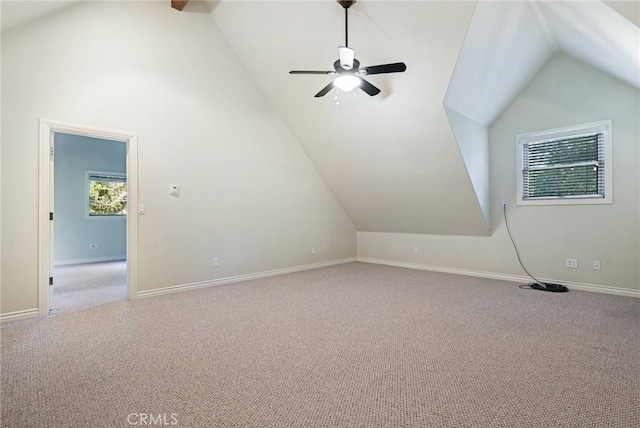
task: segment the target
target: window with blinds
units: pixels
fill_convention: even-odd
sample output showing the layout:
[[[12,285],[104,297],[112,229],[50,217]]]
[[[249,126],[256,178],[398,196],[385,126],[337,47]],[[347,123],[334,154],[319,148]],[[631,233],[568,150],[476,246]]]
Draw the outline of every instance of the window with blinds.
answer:
[[[520,167],[518,173],[518,199],[520,204],[611,203],[611,185],[610,136],[611,120],[572,127],[518,135]]]

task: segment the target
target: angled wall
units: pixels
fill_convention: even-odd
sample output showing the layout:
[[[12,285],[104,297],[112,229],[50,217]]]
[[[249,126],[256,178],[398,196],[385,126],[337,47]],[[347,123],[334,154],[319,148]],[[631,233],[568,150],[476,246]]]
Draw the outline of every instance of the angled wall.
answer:
[[[538,6],[551,35],[556,42],[558,50],[567,53],[580,60],[635,87],[640,89],[640,29],[637,22],[640,18],[639,9],[637,2],[627,2],[635,5],[636,24],[624,18],[608,5],[616,2],[583,1],[579,2],[555,1],[551,2],[541,1]]]
[[[489,129],[491,225],[494,231],[491,237],[472,237],[358,232],[359,259],[425,268],[510,278],[526,275],[518,264],[502,218],[501,202],[507,201],[510,224],[525,264],[530,272],[540,278],[585,285],[593,289],[640,296],[640,232],[639,228],[640,210],[639,190],[640,93],[638,89],[566,55],[556,54]],[[596,121],[612,118],[613,132],[614,203],[610,205],[516,206],[516,134]],[[564,268],[565,258],[578,258],[579,269]],[[590,267],[593,260],[601,260],[602,271],[594,271]],[[419,254],[414,254],[414,247],[418,247]]]
[[[489,127],[555,53],[560,52],[570,55],[635,87],[640,89],[640,29],[608,6],[598,1],[585,2],[543,1],[539,2],[478,2],[443,103],[485,220],[489,222],[490,217],[488,185],[489,175],[487,133]]]
[[[478,2],[471,21],[443,102],[446,113],[484,218],[489,229],[491,212],[489,190],[489,155],[488,128],[551,57],[555,49],[555,43],[547,32],[535,5],[531,2]]]
[[[208,14],[180,13],[170,8],[167,2],[83,2],[46,17],[3,32],[2,37],[2,308],[3,314],[37,308],[38,226],[38,119],[43,118],[67,123],[131,132],[138,135],[139,202],[146,204],[146,214],[138,219],[138,291],[156,290],[174,286],[354,257],[356,252],[356,230],[283,122],[258,91]],[[181,188],[180,198],[169,196],[169,185],[176,182]],[[212,258],[219,258],[219,268],[213,269]]]

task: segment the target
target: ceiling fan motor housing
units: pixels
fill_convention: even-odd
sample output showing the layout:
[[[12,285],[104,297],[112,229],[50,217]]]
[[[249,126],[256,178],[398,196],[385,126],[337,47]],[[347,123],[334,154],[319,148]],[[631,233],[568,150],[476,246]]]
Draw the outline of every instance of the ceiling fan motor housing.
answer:
[[[350,70],[353,68],[354,60],[354,50],[350,48],[345,46],[338,47],[339,58],[340,64],[342,68],[346,70]]]

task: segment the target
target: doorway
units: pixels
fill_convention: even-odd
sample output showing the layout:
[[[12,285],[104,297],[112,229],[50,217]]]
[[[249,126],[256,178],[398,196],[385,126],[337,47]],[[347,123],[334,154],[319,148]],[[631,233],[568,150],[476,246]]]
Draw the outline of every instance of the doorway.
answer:
[[[78,305],[86,307],[122,298],[135,299],[137,292],[137,161],[137,138],[134,134],[40,120],[40,168],[39,287],[38,306],[40,316],[46,315],[55,308],[56,312],[67,311]],[[56,276],[65,283],[57,290]],[[115,286],[117,282],[126,284],[119,290]],[[62,162],[62,168],[56,168],[56,161]],[[123,196],[127,199],[125,204],[120,200]]]
[[[126,143],[77,135],[53,132],[53,192],[54,208],[52,257],[53,261],[53,283],[50,295],[50,314],[67,312],[125,299],[126,285],[126,218],[127,214],[126,161]]]

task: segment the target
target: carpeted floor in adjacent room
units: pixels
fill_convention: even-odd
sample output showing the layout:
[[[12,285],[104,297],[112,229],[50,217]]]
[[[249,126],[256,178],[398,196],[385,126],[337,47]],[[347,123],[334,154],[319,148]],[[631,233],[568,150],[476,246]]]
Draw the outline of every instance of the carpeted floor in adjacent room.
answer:
[[[54,281],[53,294],[50,304],[51,314],[74,311],[126,299],[127,265],[125,260],[105,262],[57,266],[54,269]]]
[[[561,294],[520,289],[514,283],[360,263],[350,264],[128,302],[124,301],[4,327],[1,332],[1,427],[129,427],[144,415],[177,427],[295,428],[556,427],[640,427],[640,299],[573,291]]]

